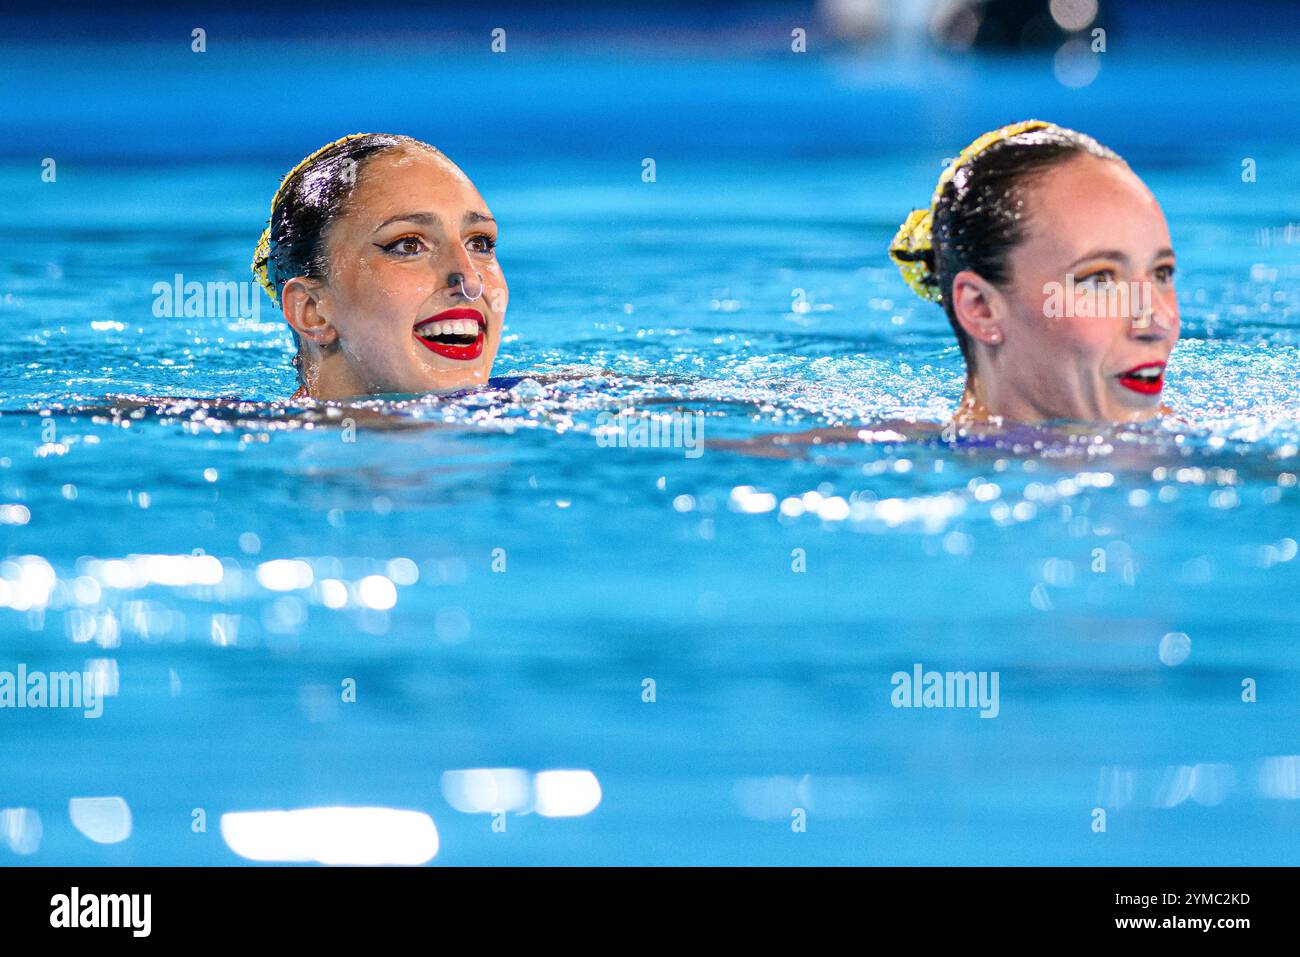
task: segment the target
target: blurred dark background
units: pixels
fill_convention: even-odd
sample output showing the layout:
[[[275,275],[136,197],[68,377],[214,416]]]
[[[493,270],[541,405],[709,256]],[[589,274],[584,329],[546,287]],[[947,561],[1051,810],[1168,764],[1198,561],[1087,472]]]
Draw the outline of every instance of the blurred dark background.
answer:
[[[1291,145],[1300,133],[1300,6],[1280,0],[1255,3],[1068,0],[731,2],[702,5],[684,2],[521,4],[268,3],[227,9],[195,2],[125,9],[79,2],[57,7],[20,0],[0,13],[0,156],[26,160],[32,155],[105,160],[285,159],[348,131],[400,130],[446,144],[457,157],[655,155],[791,157],[954,148],[985,128],[1034,115],[1089,130],[1151,163]],[[505,52],[493,52],[493,30],[504,30]],[[194,29],[204,30],[204,52],[192,51]]]

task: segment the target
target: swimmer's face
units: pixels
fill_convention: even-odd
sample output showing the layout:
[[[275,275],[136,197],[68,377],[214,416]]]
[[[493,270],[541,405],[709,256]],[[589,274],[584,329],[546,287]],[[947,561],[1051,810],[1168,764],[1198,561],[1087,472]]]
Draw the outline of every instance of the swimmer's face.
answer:
[[[991,411],[1022,421],[1069,419],[1099,422],[1130,422],[1149,418],[1160,412],[1164,367],[1179,335],[1179,315],[1174,289],[1174,254],[1167,224],[1156,199],[1136,175],[1120,162],[1085,155],[1056,166],[1029,184],[1026,191],[1027,238],[1012,252],[1010,276],[983,325],[976,323],[975,338],[982,343],[976,365]]]
[[[364,160],[343,216],[334,221],[326,235],[329,272],[324,281],[296,280],[310,287],[311,304],[294,306],[291,281],[285,292],[286,315],[301,335],[307,335],[331,357],[311,391],[313,396],[328,399],[370,394],[443,392],[486,384],[500,341],[508,297],[507,286],[495,254],[497,227],[489,209],[469,179],[445,157],[419,148],[397,148]],[[294,322],[298,309],[304,311],[306,322]]]

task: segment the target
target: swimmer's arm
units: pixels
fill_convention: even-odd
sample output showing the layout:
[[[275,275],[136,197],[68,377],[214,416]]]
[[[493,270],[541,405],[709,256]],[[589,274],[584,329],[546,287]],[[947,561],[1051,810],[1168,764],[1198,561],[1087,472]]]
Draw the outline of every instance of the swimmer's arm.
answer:
[[[939,434],[943,428],[942,424],[898,419],[892,419],[860,425],[823,427],[792,433],[776,433],[740,440],[713,440],[707,442],[708,447],[766,458],[792,459],[805,457],[811,449],[844,446],[922,441]]]
[[[439,421],[390,414],[370,406],[341,403],[319,403],[312,400],[262,401],[229,397],[142,396],[128,395],[107,395],[101,403],[69,405],[64,411],[70,414],[102,418],[116,421],[149,417],[164,419],[171,418],[218,422],[230,426],[255,428],[276,421],[310,424],[318,428],[350,426],[378,430],[402,430],[455,429],[455,425]]]

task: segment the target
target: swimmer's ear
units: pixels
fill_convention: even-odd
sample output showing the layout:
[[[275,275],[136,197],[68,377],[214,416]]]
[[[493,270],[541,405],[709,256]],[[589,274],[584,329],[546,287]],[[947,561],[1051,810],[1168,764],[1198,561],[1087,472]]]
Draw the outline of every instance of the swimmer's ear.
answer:
[[[286,281],[281,294],[282,307],[286,319],[299,336],[318,345],[329,345],[338,339],[338,333],[320,310],[320,284],[300,276]]]
[[[1002,342],[1004,334],[1004,325],[1008,310],[1008,303],[1000,290],[973,271],[967,270],[958,273],[953,280],[951,294],[954,314],[958,323],[971,339],[991,345]]]

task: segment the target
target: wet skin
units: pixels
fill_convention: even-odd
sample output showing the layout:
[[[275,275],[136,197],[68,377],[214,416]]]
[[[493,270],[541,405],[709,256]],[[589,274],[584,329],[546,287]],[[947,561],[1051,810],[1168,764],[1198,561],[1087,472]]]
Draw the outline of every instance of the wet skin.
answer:
[[[286,318],[301,338],[304,384],[294,398],[337,400],[376,395],[445,392],[486,385],[499,346],[509,291],[495,252],[497,226],[485,202],[468,178],[440,153],[402,146],[365,160],[343,214],[330,225],[325,237],[329,266],[325,279],[294,278],[285,283],[281,297]],[[448,312],[463,331],[478,323],[478,332],[442,338],[443,346],[415,333],[421,322]]]
[[[957,319],[972,341],[973,366],[957,418],[958,423],[991,421],[1038,423],[1053,420],[1099,423],[1126,423],[1147,420],[1166,411],[1159,402],[1163,376],[1153,382],[1123,373],[1143,367],[1161,373],[1180,332],[1173,278],[1174,258],[1167,222],[1154,196],[1125,164],[1086,155],[1056,166],[1026,186],[1027,238],[1012,251],[1010,280],[997,288],[969,270],[955,276],[952,293]],[[1139,283],[1147,298],[1144,312],[1138,297],[1117,297],[1115,284]],[[1071,292],[1054,303],[1065,315],[1051,315],[1052,283]]]

